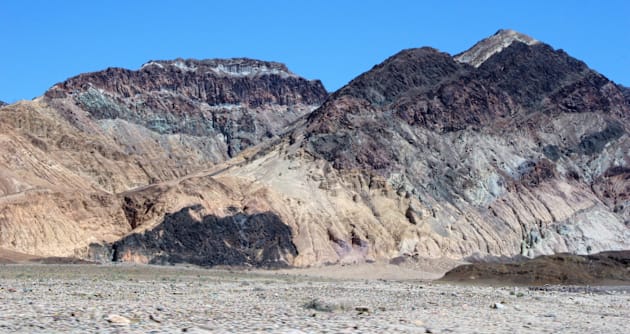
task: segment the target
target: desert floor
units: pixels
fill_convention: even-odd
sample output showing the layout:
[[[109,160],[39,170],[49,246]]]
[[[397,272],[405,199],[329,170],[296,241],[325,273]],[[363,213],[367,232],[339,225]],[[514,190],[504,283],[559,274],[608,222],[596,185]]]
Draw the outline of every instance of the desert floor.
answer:
[[[436,266],[433,271],[379,264],[354,266],[272,271],[236,269],[204,269],[182,266],[165,267],[134,265],[56,265],[0,264],[0,332],[37,333],[252,333],[256,332],[287,333],[466,333],[630,333],[630,289],[626,287],[546,287],[542,288],[472,285],[456,285],[434,281],[442,267]]]

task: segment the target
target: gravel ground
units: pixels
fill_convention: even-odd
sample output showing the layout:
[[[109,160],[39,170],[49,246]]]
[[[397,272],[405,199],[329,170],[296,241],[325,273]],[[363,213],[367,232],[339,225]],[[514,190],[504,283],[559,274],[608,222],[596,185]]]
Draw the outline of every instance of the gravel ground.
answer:
[[[353,280],[316,277],[282,271],[264,273],[259,271],[208,270],[195,268],[115,265],[0,265],[0,332],[5,333],[225,333],[439,333],[541,333],[628,333],[630,326],[630,293],[625,289],[565,289],[561,288],[529,289],[525,287],[501,287],[457,285],[415,280]]]

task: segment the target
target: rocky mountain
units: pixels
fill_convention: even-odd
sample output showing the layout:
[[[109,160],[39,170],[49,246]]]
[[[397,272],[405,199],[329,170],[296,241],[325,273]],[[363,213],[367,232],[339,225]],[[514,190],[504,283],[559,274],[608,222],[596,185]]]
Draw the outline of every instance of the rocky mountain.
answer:
[[[286,131],[286,127],[321,104],[327,94],[319,81],[309,81],[295,75],[282,64],[246,59],[222,60],[182,60],[149,62],[137,71],[113,68],[100,72],[83,74],[53,86],[43,97],[31,102],[22,102],[1,114],[3,125],[10,128],[45,154],[38,159],[45,160],[56,154],[63,156],[55,158],[63,167],[80,174],[96,187],[114,193],[153,183],[187,175],[227,159],[244,149]],[[36,154],[37,150],[28,148],[29,154]]]
[[[630,248],[630,139],[630,108],[627,91],[560,50],[511,30],[502,30],[455,57],[430,48],[402,50],[329,96],[321,107],[287,127],[284,134],[237,153],[225,152],[235,157],[205,170],[174,177],[162,183],[159,178],[147,186],[108,193],[100,207],[110,207],[125,237],[92,239],[90,248],[75,247],[74,253],[85,257],[154,263],[189,262],[205,265],[234,264],[301,266],[409,257],[528,256],[565,252],[584,254]],[[45,99],[70,124],[76,124],[74,109],[85,110],[94,119],[121,114],[98,97],[96,103],[58,84]],[[152,124],[156,102],[140,108],[129,120],[163,136],[172,131],[201,131],[178,123],[166,126]],[[118,91],[117,104],[131,110],[137,102],[133,88],[118,89],[116,83],[90,82],[104,92]],[[253,108],[259,104],[241,95],[220,98],[222,104],[244,99]],[[141,70],[163,70],[164,63],[150,63]],[[202,65],[182,62],[175,68],[198,69]],[[185,89],[185,96],[204,96]],[[250,69],[238,75],[257,76]],[[161,113],[187,110],[182,106]],[[109,220],[90,216],[105,225]],[[27,247],[11,249],[29,252]],[[11,248],[6,241],[0,247]]]
[[[199,154],[208,161],[217,162],[233,156],[244,149],[281,132],[283,128],[321,104],[327,94],[320,81],[308,81],[292,73],[283,64],[246,59],[210,60],[178,60],[172,61],[150,61],[137,71],[113,68],[100,72],[80,75],[52,87],[45,95],[51,105],[60,106],[67,119],[72,121],[78,111],[71,107],[78,106],[81,112],[86,112],[94,119],[103,123],[114,120],[142,126],[160,135],[177,134],[196,137],[206,137],[212,141],[220,142],[211,147],[198,144]],[[121,124],[110,124],[108,129],[117,136],[125,134]]]
[[[194,190],[186,205],[198,204],[199,218],[207,215],[228,216],[235,214],[274,213],[290,228],[297,252],[277,261],[287,264],[304,265],[372,260],[402,256],[421,257],[513,256],[519,254],[530,256],[560,252],[589,253],[604,250],[629,248],[630,235],[628,205],[628,108],[621,88],[562,51],[518,33],[504,29],[456,57],[428,48],[405,50],[382,62],[330,96],[327,101],[274,146],[258,148],[245,158],[247,163],[226,165],[220,173],[212,174],[214,185],[207,184],[208,176],[198,176],[177,184],[148,188],[129,197],[135,207],[147,207],[158,201],[162,207],[136,220],[140,232],[161,226],[163,213],[174,212],[183,204],[172,202],[181,192]],[[161,258],[141,244],[125,251],[150,261]],[[218,186],[225,194],[215,194]],[[240,230],[238,223],[230,228]]]
[[[514,38],[515,32],[501,31],[456,58],[429,48],[402,51],[356,79],[336,93],[319,109],[312,114],[304,132],[304,149],[340,170],[368,170],[384,178],[393,190],[405,197],[418,199],[418,206],[409,206],[408,213],[410,223],[427,224],[440,239],[446,239],[452,245],[438,247],[448,254],[451,247],[463,254],[479,251],[492,254],[537,254],[563,251],[583,252],[627,247],[629,232],[627,165],[629,161],[628,122],[630,110],[617,86],[579,61],[542,43],[524,43],[519,40],[532,41],[529,37]],[[487,45],[492,49],[485,54],[492,54],[481,63],[464,55],[480,53]],[[412,254],[426,254],[425,245],[418,243]],[[494,44],[507,45],[497,52]]]
[[[8,104],[2,101],[0,101],[0,107],[7,105]]]
[[[279,135],[293,122],[321,104],[327,94],[320,82],[306,80],[292,73],[282,64],[246,59],[221,60],[182,60],[149,62],[138,71],[114,69],[80,75],[52,87],[44,96],[33,101],[24,101],[5,107],[0,114],[0,142],[0,244],[16,251],[49,256],[64,256],[86,247],[91,242],[117,240],[132,229],[119,200],[119,193],[158,182],[172,180],[209,168],[248,147]]]
[[[185,160],[177,156],[183,150],[189,155],[194,156],[196,161],[188,163],[195,165],[220,162],[234,156],[244,149],[283,132],[285,127],[320,105],[328,95],[320,81],[309,81],[290,72],[284,64],[240,58],[223,60],[199,60],[149,61],[138,72],[114,67],[101,72],[82,74],[52,87],[45,95],[45,101],[59,111],[65,119],[82,129],[86,127],[80,120],[86,117],[96,122],[107,135],[118,140],[126,152],[147,155],[143,146],[156,146],[154,150],[167,152],[170,159]],[[154,134],[148,139],[146,135],[134,136],[129,132],[138,132],[137,126]],[[172,141],[179,141],[182,147],[172,147]]]

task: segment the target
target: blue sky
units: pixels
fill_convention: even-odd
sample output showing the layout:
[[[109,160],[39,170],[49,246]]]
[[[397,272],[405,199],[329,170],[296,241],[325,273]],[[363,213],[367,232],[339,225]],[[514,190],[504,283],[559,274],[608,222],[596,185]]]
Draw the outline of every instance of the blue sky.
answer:
[[[419,1],[357,1],[279,1],[275,0],[257,1],[48,1],[0,0],[0,99],[9,102],[38,96],[55,83],[83,72],[95,71],[111,67],[138,68],[147,61],[153,59],[246,57],[284,62],[294,72],[310,79],[321,79],[329,91],[337,89],[359,74],[404,48],[431,46],[452,54],[462,51],[501,28],[511,28],[562,49],[616,82],[630,87],[630,1],[554,1]]]

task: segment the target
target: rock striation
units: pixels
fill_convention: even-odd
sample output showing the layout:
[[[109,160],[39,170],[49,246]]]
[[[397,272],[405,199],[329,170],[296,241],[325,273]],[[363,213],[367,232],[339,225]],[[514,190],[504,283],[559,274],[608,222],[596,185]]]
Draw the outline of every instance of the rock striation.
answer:
[[[190,136],[199,141],[191,144],[202,160],[215,163],[234,156],[242,150],[281,133],[285,127],[320,105],[328,94],[320,81],[310,81],[291,73],[284,64],[242,58],[232,59],[150,61],[136,71],[117,68],[110,68],[101,72],[82,74],[52,87],[45,95],[48,102],[63,111],[63,115],[70,121],[77,120],[77,114],[86,113],[115,138],[121,138],[122,143],[127,142],[129,129],[125,125],[130,123],[145,128],[162,137],[170,135]],[[132,145],[127,145],[126,150],[136,151]],[[134,144],[139,138],[132,138]]]

